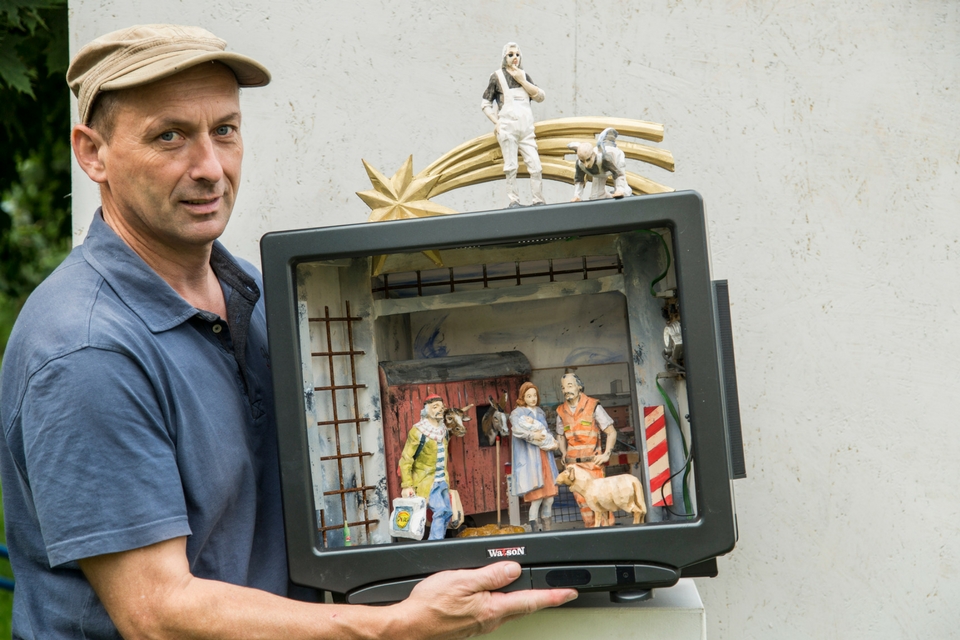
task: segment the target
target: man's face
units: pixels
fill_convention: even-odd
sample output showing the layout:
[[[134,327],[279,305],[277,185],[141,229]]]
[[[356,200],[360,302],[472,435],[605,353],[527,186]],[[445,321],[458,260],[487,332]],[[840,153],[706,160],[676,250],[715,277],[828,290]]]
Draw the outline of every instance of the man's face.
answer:
[[[208,244],[221,235],[229,219],[239,186],[243,148],[240,130],[241,120],[237,80],[229,69],[218,63],[202,64],[155,83],[125,91],[116,113],[112,137],[101,146],[99,154],[104,166],[102,192],[106,220],[128,241],[155,250],[171,249],[175,251]]]
[[[582,144],[578,147],[577,154],[578,159],[587,167],[592,167],[595,161],[595,150],[593,146],[588,144]]]
[[[574,403],[578,400],[580,393],[580,389],[574,378],[570,377],[566,377],[561,380],[561,389],[565,400],[569,403]]]
[[[519,49],[515,47],[508,48],[506,55],[506,59],[508,66],[515,67],[519,65],[520,61],[520,53]]]
[[[444,405],[442,400],[435,400],[427,405],[427,415],[430,419],[435,420],[439,420],[442,416],[444,409]]]

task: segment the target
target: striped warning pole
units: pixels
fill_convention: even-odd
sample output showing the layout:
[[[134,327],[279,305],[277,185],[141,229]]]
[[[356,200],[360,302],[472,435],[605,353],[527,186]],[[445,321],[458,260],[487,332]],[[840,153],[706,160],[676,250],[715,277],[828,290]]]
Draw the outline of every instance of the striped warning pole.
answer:
[[[644,414],[645,431],[652,506],[660,507],[673,505],[672,488],[668,480],[671,474],[667,446],[665,413],[663,404],[653,406],[645,406],[643,410]]]

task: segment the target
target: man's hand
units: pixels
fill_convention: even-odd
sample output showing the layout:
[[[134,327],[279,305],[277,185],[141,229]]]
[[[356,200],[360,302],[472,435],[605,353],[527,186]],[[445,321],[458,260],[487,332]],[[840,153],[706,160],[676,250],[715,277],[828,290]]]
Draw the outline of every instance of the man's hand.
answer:
[[[576,598],[577,592],[571,589],[529,590],[506,593],[490,592],[509,584],[519,577],[521,568],[516,562],[500,562],[480,569],[442,572],[428,578],[416,586],[408,599],[394,606],[401,615],[401,619],[409,621],[410,627],[419,631],[412,634],[399,633],[394,637],[440,639],[469,637],[491,632],[505,622],[547,607],[559,606]]]
[[[512,77],[518,82],[525,81],[526,79],[526,75],[524,71],[517,66],[512,65],[508,65],[505,70]]]
[[[610,453],[604,452],[593,457],[593,461],[595,465],[600,466],[606,465],[610,458]]]
[[[571,202],[580,202],[581,200],[582,199],[578,196],[574,196],[570,201]]]
[[[526,92],[531,99],[537,102],[542,102],[544,98],[543,92],[536,86],[527,80],[526,73],[518,67],[508,66],[506,71]]]
[[[406,498],[411,498],[415,496],[415,492],[414,488],[410,487],[406,487],[401,489],[401,497]]]

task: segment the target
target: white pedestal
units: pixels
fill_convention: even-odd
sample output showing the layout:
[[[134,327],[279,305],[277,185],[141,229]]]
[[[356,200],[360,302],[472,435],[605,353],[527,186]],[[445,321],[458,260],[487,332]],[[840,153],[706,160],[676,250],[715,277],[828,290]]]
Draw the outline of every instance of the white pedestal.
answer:
[[[542,638],[557,640],[595,638],[605,640],[644,640],[706,640],[706,624],[705,611],[696,586],[692,579],[681,579],[675,587],[654,590],[652,599],[643,602],[628,604],[613,604],[607,593],[583,593],[577,600],[562,607],[544,610],[523,618],[505,624],[487,637],[492,639],[531,640]]]

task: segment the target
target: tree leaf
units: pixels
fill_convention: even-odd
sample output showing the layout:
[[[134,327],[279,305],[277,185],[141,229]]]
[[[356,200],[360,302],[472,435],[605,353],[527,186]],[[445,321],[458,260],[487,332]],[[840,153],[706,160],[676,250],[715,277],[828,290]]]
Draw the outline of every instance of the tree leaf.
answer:
[[[63,75],[67,71],[69,60],[69,40],[67,11],[53,12],[47,19],[49,34],[49,39],[44,52],[48,75]]]
[[[36,71],[27,67],[16,51],[16,47],[21,39],[17,36],[8,35],[0,39],[0,81],[21,93],[34,97],[31,84],[31,80],[36,77]]]
[[[42,9],[55,8],[66,4],[66,0],[1,0],[0,5],[0,29],[5,30],[13,29],[26,30],[32,35],[38,25],[46,29],[46,26],[38,11]]]

